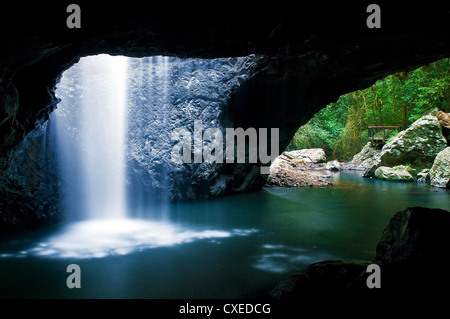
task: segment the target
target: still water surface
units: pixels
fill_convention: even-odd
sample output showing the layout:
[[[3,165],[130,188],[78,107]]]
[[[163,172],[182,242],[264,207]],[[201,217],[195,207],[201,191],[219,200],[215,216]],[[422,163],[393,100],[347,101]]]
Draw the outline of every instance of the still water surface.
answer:
[[[331,176],[336,185],[329,188],[273,188],[254,193],[236,195],[213,200],[176,203],[165,206],[147,207],[141,217],[133,219],[105,220],[90,220],[63,224],[1,238],[0,245],[0,298],[235,298],[264,297],[279,281],[287,276],[304,272],[310,263],[328,259],[373,259],[376,245],[384,228],[394,213],[411,206],[450,209],[450,192],[421,184],[388,182],[363,178],[357,173],[336,173]],[[81,288],[67,289],[66,280],[69,275],[66,271],[68,264],[79,264],[81,271]]]

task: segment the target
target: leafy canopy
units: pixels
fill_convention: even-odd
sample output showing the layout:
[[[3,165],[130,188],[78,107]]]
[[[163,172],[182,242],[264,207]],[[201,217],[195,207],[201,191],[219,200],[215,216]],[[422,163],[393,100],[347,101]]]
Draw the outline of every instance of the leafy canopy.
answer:
[[[378,81],[368,88],[343,95],[335,103],[331,103],[320,111],[307,123],[298,129],[286,150],[320,147],[324,149],[329,159],[350,160],[367,142],[367,127],[372,125],[389,126],[400,126],[405,129],[420,117],[438,108],[450,112],[450,59],[446,58],[429,64],[410,72],[401,72],[390,75]],[[390,136],[396,135],[399,131],[393,131]]]

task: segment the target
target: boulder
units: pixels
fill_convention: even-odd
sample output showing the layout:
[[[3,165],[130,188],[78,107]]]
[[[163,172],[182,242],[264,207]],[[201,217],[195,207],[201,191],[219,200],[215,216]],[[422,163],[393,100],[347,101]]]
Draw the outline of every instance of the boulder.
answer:
[[[447,146],[450,146],[450,114],[447,113],[443,111],[439,110],[436,116],[438,120],[441,127],[441,132],[447,143]]]
[[[270,174],[274,174],[283,169],[290,167],[302,167],[310,166],[317,163],[324,163],[326,160],[326,156],[324,150],[320,148],[315,149],[307,149],[297,150],[286,152],[282,152],[282,154],[276,157],[274,161],[271,163],[270,170]]]
[[[450,188],[450,147],[447,147],[437,155],[434,162],[429,174],[430,181],[432,186],[444,188]]]
[[[447,258],[447,251],[450,244],[450,236],[448,232],[448,228],[450,224],[450,212],[440,209],[435,209],[419,207],[411,207],[399,212],[393,216],[383,232],[376,248],[376,261],[385,264],[399,263],[406,261],[431,261],[436,262]]]
[[[412,170],[409,166],[399,165],[391,168],[383,166],[377,168],[375,172],[375,177],[381,179],[391,181],[411,181],[415,180],[415,176],[417,175],[417,171],[413,169]]]
[[[407,129],[401,132],[388,143],[384,145],[380,153],[376,155],[372,163],[365,171],[364,176],[369,177],[374,177],[376,169],[381,166],[393,167],[399,165],[407,165],[418,170],[422,170],[431,167],[437,154],[446,147],[446,142],[441,133],[441,129],[438,121],[435,116],[430,114],[420,118],[416,121]]]
[[[379,155],[380,151],[379,149],[376,149],[375,145],[374,145],[370,142],[368,142],[359,153],[355,154],[352,159],[348,164],[349,167],[353,167],[355,169],[359,169],[364,170],[374,165]]]
[[[423,170],[417,174],[417,181],[420,182],[425,182],[429,181],[429,175],[430,169],[425,169]]]
[[[322,176],[316,175],[306,171],[287,167],[270,174],[265,185],[267,187],[319,187],[332,186],[334,183],[330,182],[326,176]]]
[[[402,211],[398,212],[393,216],[382,234],[376,248],[376,262],[382,264],[382,287],[392,291],[398,291],[415,296],[419,293],[432,293],[442,291],[442,287],[450,285],[450,275],[445,270],[448,258],[447,253],[450,242],[450,236],[448,232],[448,226],[450,222],[450,211],[420,207],[410,207]]]
[[[284,152],[271,163],[270,172],[265,185],[267,187],[311,187],[315,186],[320,187],[334,185],[325,176],[321,176],[307,171],[310,169],[315,169],[315,164],[322,165],[326,159],[324,150],[320,148],[314,149],[306,149]]]
[[[314,164],[327,162],[326,161],[326,156],[325,151],[321,148],[315,148],[311,149],[304,149],[285,152],[284,153],[285,156],[290,157],[295,161],[295,159],[301,162],[308,163],[314,163]]]
[[[326,167],[325,165],[326,170],[335,171],[339,171],[343,169],[343,165],[337,160],[333,160],[326,163]]]

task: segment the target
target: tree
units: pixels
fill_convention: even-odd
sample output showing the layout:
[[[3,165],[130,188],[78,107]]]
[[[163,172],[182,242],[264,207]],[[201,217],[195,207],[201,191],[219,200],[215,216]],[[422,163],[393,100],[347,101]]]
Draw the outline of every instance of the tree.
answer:
[[[403,99],[399,99],[403,102],[401,102],[402,106],[401,119],[401,130],[405,130],[407,126],[407,110],[408,106],[406,101]],[[404,91],[405,81],[407,80],[408,76],[408,72],[400,72],[393,75],[393,76],[399,80],[401,85],[401,96],[404,96],[405,92]]]

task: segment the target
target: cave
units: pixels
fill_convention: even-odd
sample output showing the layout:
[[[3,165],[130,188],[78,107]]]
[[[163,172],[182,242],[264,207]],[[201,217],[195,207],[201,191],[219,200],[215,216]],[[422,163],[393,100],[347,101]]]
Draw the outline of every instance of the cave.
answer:
[[[219,111],[184,119],[182,110],[174,115],[175,121],[202,119],[211,127],[232,128],[279,128],[279,152],[285,148],[298,128],[329,103],[337,100],[340,95],[370,86],[378,79],[395,72],[415,69],[420,66],[450,56],[449,12],[442,3],[436,6],[409,3],[403,6],[380,2],[382,13],[381,28],[369,28],[366,23],[368,2],[341,4],[303,3],[294,11],[289,4],[275,9],[264,6],[228,5],[220,10],[203,11],[187,4],[174,8],[161,4],[143,8],[141,4],[129,2],[122,4],[94,2],[81,3],[81,28],[69,28],[66,22],[68,1],[46,6],[38,2],[24,6],[13,4],[1,13],[0,32],[4,49],[0,57],[0,102],[2,106],[0,160],[0,230],[6,232],[55,225],[67,218],[63,212],[52,166],[44,167],[38,155],[48,130],[47,123],[62,102],[55,92],[65,73],[88,57],[99,55],[120,56],[148,61],[159,57],[168,61],[184,61],[184,67],[193,69],[228,68],[229,73],[219,71],[235,81],[225,88],[213,81],[207,85],[219,88]],[[259,174],[261,163],[226,163],[211,165],[200,164],[199,169],[194,163],[172,177],[173,186],[168,200],[184,205],[185,201],[202,201],[214,198],[220,199],[239,193],[258,194],[265,182],[265,175]],[[215,232],[211,238],[242,236],[253,233],[254,227],[235,229],[227,233]],[[135,174],[130,184],[153,185],[164,178],[155,170],[154,181],[142,179],[140,174]],[[161,228],[173,236],[173,241],[187,242],[166,225],[151,224],[149,230]],[[128,165],[134,172],[147,169],[144,164],[135,161]],[[179,106],[189,97],[189,92],[180,91]],[[128,225],[134,232],[145,232],[139,225]],[[202,238],[207,234],[199,230],[190,238]],[[275,247],[268,244],[263,249],[270,251]],[[167,110],[164,116],[168,117],[175,112]],[[289,254],[296,249],[283,247]],[[199,91],[193,100],[204,93]]]

